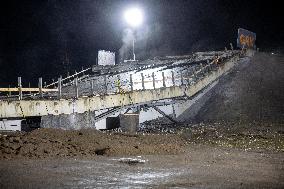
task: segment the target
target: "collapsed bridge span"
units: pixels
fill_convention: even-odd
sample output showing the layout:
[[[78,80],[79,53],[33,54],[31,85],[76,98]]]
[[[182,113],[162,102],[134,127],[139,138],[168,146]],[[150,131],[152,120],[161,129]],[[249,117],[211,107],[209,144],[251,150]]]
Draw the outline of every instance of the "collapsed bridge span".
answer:
[[[89,75],[78,82],[77,78],[66,83],[57,83],[58,90],[56,94],[47,92],[44,98],[39,95],[32,96],[27,99],[4,99],[0,100],[0,118],[20,118],[38,116],[53,116],[77,114],[96,111],[101,112],[101,114],[97,114],[91,121],[96,122],[118,112],[125,109],[134,109],[143,105],[156,106],[157,103],[166,101],[169,102],[181,97],[192,98],[234,67],[238,63],[240,56],[243,55],[241,51],[219,51],[217,52],[198,53],[193,56],[187,56],[171,57],[156,59],[146,62],[137,63],[126,67],[129,69],[122,68],[118,68],[126,65],[120,65],[111,69],[107,73],[96,75]]]

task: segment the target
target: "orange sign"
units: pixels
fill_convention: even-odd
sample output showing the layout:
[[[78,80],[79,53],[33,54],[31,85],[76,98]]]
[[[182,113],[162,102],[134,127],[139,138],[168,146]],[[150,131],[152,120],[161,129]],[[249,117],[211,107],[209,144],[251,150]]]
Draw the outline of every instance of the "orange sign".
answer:
[[[254,38],[250,36],[246,36],[242,34],[240,36],[240,43],[242,46],[246,46],[252,48],[254,47]]]
[[[240,48],[255,48],[255,46],[256,34],[247,30],[240,28],[238,30],[238,35],[237,46]]]

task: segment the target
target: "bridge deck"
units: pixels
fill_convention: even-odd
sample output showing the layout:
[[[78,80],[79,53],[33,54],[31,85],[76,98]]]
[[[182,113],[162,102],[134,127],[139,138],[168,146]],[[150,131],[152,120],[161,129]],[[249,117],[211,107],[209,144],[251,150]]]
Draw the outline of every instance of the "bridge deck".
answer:
[[[88,111],[92,111],[135,104],[148,103],[155,100],[168,99],[183,96],[193,96],[232,68],[236,64],[239,59],[239,55],[236,55],[220,64],[216,68],[205,73],[203,71],[211,67],[214,62],[209,64],[200,70],[204,75],[203,77],[191,84],[176,86],[164,87],[156,89],[135,90],[124,93],[111,94],[91,96],[89,97],[80,97],[76,99],[64,99],[56,100],[58,99],[32,100],[0,101],[0,118],[21,117],[51,115],[69,114],[76,113],[83,113]]]

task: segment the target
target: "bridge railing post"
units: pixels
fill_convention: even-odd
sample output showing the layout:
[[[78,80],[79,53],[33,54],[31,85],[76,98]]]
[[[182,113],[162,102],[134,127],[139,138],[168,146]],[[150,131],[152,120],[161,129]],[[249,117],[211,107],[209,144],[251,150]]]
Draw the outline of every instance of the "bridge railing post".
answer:
[[[233,45],[234,44],[230,43],[231,50],[233,51],[234,50]]]
[[[92,79],[90,81],[91,91],[90,92],[92,97],[94,94],[94,80]]]
[[[211,70],[214,71],[215,69],[215,64],[213,60],[211,63],[210,61]]]
[[[52,83],[56,83],[55,82],[55,81],[52,77]],[[56,88],[56,85],[54,84],[54,88]]]
[[[141,74],[142,86],[142,90],[146,90],[145,89],[144,76],[142,72]]]
[[[29,89],[31,88],[31,85],[29,81],[28,85]],[[29,92],[30,97],[32,94],[32,92],[30,91]]]
[[[193,66],[192,70],[195,82],[196,80],[197,82],[198,77],[197,79],[196,68],[194,67]]]
[[[19,100],[22,100],[22,86],[21,77],[18,77],[18,86],[19,96]]]
[[[171,71],[172,77],[172,83],[174,87],[175,85],[175,80],[174,75],[174,71]]]
[[[209,60],[207,60],[208,72],[211,72],[212,70],[212,68]]]
[[[61,99],[62,95],[62,77],[61,75],[58,79],[58,98]]]
[[[132,93],[133,91],[133,77],[131,73],[130,75],[130,89]]]
[[[107,76],[105,74],[103,78],[104,78],[104,94],[107,94]]]
[[[76,77],[74,81],[75,83],[74,87],[75,85],[75,97],[78,98],[79,97],[78,84],[78,78]]]
[[[9,84],[9,88],[8,97],[12,96],[11,95],[10,86]]]
[[[202,63],[200,63],[200,70],[203,76],[205,76],[204,68]]]
[[[189,70],[187,67],[186,71],[186,75],[187,79],[186,77],[187,83],[188,86],[190,84],[190,80],[189,75],[190,77]]]
[[[165,76],[164,72],[162,72],[162,77],[163,83],[163,87],[166,87]]]
[[[155,86],[155,73],[153,71],[152,75],[153,87],[153,89],[157,88]]]
[[[181,77],[180,75],[181,79],[181,85],[185,85],[184,84],[183,71],[181,71]]]
[[[117,75],[117,87],[116,85],[117,89],[117,93],[121,93],[121,79],[120,75]]]
[[[39,93],[41,99],[43,97],[42,84],[42,79],[40,76],[38,83]],[[46,84],[46,83],[45,82],[45,84]]]

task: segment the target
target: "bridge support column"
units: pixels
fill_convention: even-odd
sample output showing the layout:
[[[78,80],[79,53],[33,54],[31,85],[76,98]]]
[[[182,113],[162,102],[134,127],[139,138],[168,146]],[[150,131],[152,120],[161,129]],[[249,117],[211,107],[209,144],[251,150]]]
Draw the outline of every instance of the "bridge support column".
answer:
[[[137,132],[137,131],[139,127],[139,113],[127,113],[125,114],[121,114],[120,117],[120,124],[122,131],[127,132],[133,133]]]

